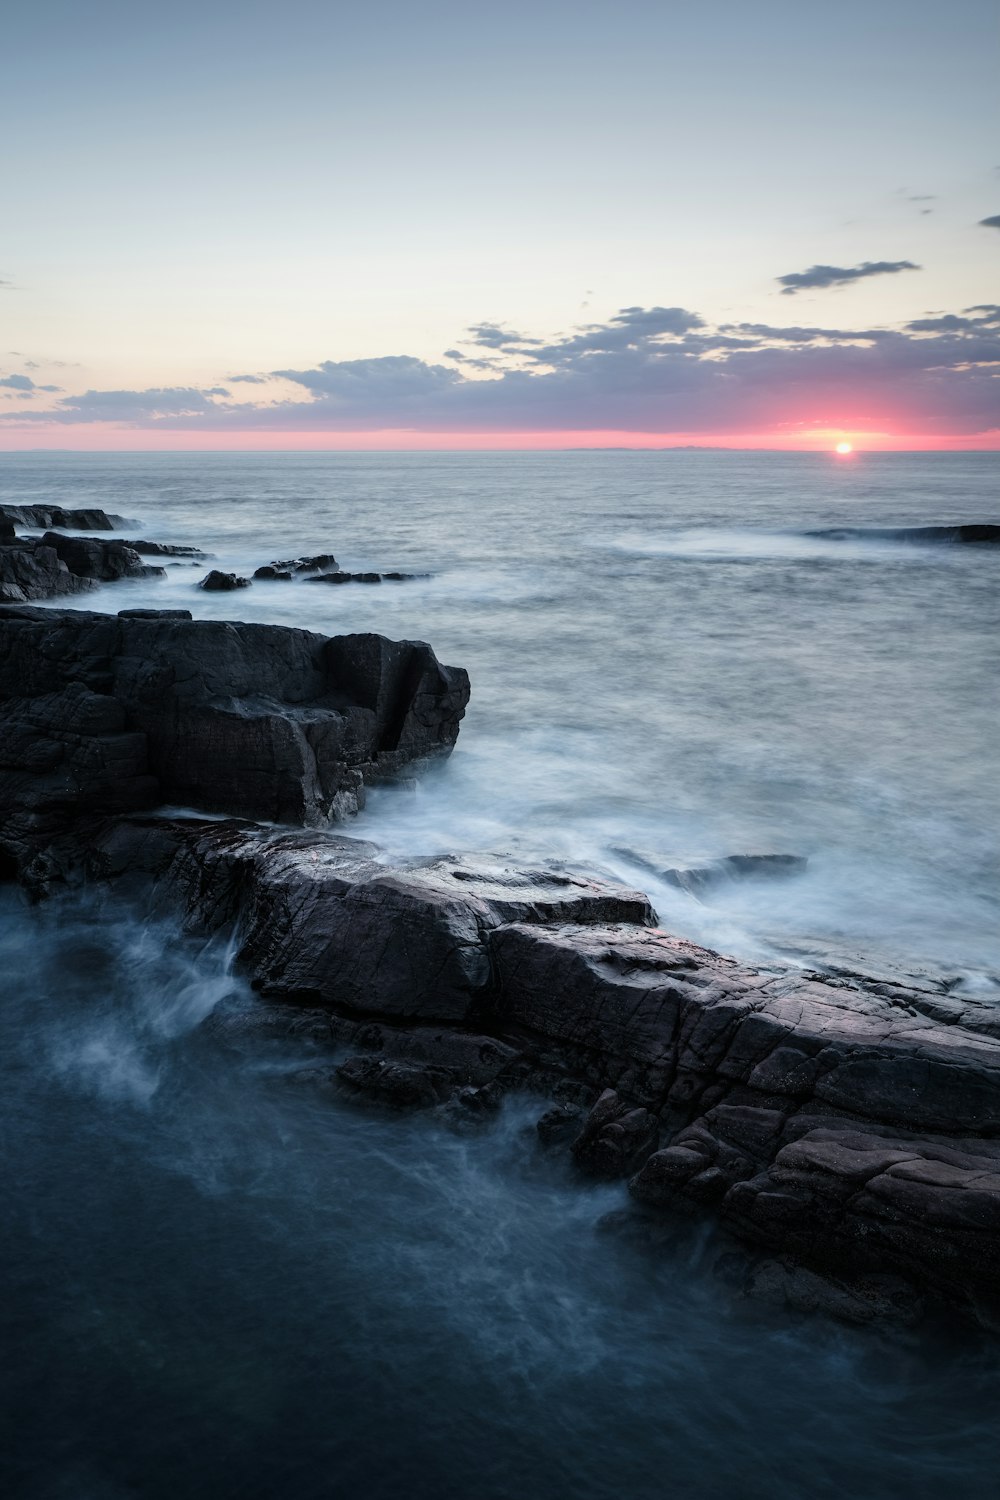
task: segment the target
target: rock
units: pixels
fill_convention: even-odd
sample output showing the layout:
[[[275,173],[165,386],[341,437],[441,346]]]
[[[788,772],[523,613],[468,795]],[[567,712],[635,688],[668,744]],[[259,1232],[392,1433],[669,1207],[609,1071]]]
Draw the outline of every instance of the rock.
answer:
[[[381,583],[382,575],[376,572],[359,572],[355,573],[340,571],[325,572],[310,578],[308,581],[330,584],[345,584],[350,582],[369,583]]]
[[[45,529],[53,527],[76,530],[112,530],[122,527],[138,524],[123,517],[95,508],[73,509],[68,510],[57,506],[40,505],[22,506],[2,504],[0,508],[0,516],[16,525]]]
[[[350,1090],[395,1108],[411,1108],[430,1107],[440,1103],[448,1096],[452,1086],[450,1078],[444,1070],[421,1064],[397,1062],[370,1056],[356,1056],[349,1059],[335,1069],[338,1080]]]
[[[123,542],[85,537],[71,537],[49,531],[41,538],[17,538],[0,543],[0,603],[21,603],[81,592],[104,582],[133,577],[163,576],[162,568],[144,565],[136,552]]]
[[[429,575],[423,574],[413,574],[395,571],[383,573],[373,572],[353,572],[336,571],[322,573],[306,581],[330,584],[344,584],[353,582],[366,583],[380,583],[384,581],[408,581]]]
[[[750,1269],[743,1287],[746,1296],[805,1313],[818,1313],[851,1324],[893,1323],[909,1326],[919,1321],[924,1311],[923,1300],[910,1283],[900,1277],[876,1274],[849,1278],[824,1276],[785,1259],[769,1259],[758,1263]]]
[[[81,817],[151,807],[164,802],[315,826],[353,814],[363,803],[365,786],[452,750],[468,698],[468,679],[463,670],[442,667],[424,643],[393,642],[374,635],[325,637],[285,627],[175,618],[121,617],[15,606],[0,611],[0,845],[23,866]]]
[[[47,532],[41,540],[40,546],[52,548],[71,573],[78,577],[92,579],[99,582],[115,581],[127,577],[164,577],[164,571],[161,567],[143,564],[138,553],[125,542],[85,537],[66,536],[56,532]]]
[[[329,1005],[342,1012],[410,1021],[461,1023],[474,1019],[491,983],[492,967],[487,937],[504,923],[599,922],[612,918],[642,922],[653,918],[643,895],[568,872],[558,864],[520,867],[497,857],[473,856],[382,862],[375,846],[351,838],[274,832],[232,823],[156,820],[120,826],[94,844],[92,867],[95,876],[143,865],[186,906],[189,925],[202,931],[238,919],[242,936],[241,960],[256,987],[270,1000]]]
[[[540,1142],[546,1149],[571,1144],[579,1135],[584,1116],[583,1110],[565,1102],[554,1106],[543,1114],[536,1123],[536,1131]]]
[[[636,1169],[655,1148],[658,1136],[657,1119],[646,1109],[623,1102],[615,1090],[606,1088],[592,1108],[572,1146],[573,1154],[579,1164],[593,1174],[612,1178],[625,1176]]]
[[[141,555],[148,555],[203,560],[209,559],[210,555],[196,546],[183,544],[170,544],[152,541],[138,540],[129,540],[121,543]]]
[[[200,582],[198,586],[207,591],[229,591],[250,586],[250,580],[233,573],[226,573],[213,569]]]
[[[312,573],[337,567],[336,558],[331,554],[320,554],[312,556],[308,556],[271,562],[256,569],[253,576],[255,579],[284,581],[296,574]]]
[[[659,854],[617,845],[611,852],[629,863],[654,875],[660,881],[700,898],[721,886],[736,879],[756,878],[777,879],[803,873],[809,863],[804,856],[782,853],[737,854],[717,858],[680,862]]]

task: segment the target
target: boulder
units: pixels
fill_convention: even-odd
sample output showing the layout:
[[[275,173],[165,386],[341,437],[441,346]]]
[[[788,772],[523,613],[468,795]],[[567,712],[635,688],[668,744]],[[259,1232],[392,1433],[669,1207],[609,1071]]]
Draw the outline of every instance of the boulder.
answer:
[[[202,589],[208,591],[230,591],[250,586],[250,580],[231,572],[227,573],[213,569],[200,582],[198,586]]]
[[[306,581],[337,585],[355,582],[372,584],[384,581],[402,581],[411,580],[424,575],[410,574],[396,571],[384,573],[372,572],[355,572],[333,571],[321,573],[310,578]]]

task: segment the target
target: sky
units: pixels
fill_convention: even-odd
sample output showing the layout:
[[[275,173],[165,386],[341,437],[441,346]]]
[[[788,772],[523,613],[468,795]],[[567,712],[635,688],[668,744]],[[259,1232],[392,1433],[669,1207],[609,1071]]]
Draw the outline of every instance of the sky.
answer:
[[[789,0],[464,1],[216,0],[153,5],[144,0],[35,0],[5,12],[0,53],[0,449],[674,446],[823,447],[843,438],[865,447],[1000,448],[1000,8],[991,0],[840,0],[836,7]]]

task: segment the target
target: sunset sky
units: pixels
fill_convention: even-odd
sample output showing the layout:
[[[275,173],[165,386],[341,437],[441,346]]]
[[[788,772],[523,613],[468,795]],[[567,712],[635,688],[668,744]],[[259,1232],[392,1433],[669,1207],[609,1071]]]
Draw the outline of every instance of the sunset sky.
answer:
[[[512,447],[697,443],[745,446],[1000,447],[1000,13],[994,0],[843,0],[834,7],[778,0],[459,3],[221,0],[154,7],[139,0],[39,0],[6,13],[0,65],[0,448]]]

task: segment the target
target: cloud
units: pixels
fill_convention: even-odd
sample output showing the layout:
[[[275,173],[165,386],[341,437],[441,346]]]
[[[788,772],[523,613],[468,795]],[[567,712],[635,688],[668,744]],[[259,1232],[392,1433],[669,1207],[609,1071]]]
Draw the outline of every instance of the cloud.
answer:
[[[226,377],[229,383],[264,384],[268,383],[265,376],[251,374],[234,375]]]
[[[275,370],[266,378],[284,382],[282,400],[253,390],[265,377],[230,377],[224,386],[97,391],[62,396],[49,411],[21,411],[0,417],[7,425],[112,423],[134,429],[218,432],[358,432],[390,429],[447,433],[578,431],[728,434],[830,425],[945,434],[979,433],[1000,427],[1000,308],[985,304],[954,313],[936,311],[900,327],[852,329],[748,323],[713,326],[689,309],[627,306],[606,320],[543,339],[516,336],[493,323],[474,325],[471,356],[450,349],[447,364],[401,354],[364,359],[325,360],[310,367]],[[250,387],[244,400],[230,391],[242,383]]]
[[[1000,229],[1000,214],[991,216],[985,218],[979,222],[980,227],[984,227]]]
[[[33,379],[24,375],[14,374],[0,379],[0,388],[8,388],[14,390],[30,392],[36,388]]]
[[[854,268],[844,268],[825,265],[815,265],[803,272],[787,274],[776,278],[783,289],[782,295],[792,295],[804,290],[824,288],[849,284],[878,275],[895,274],[907,270],[918,270],[922,268],[911,262],[905,260],[893,262],[884,261],[866,262]]]

